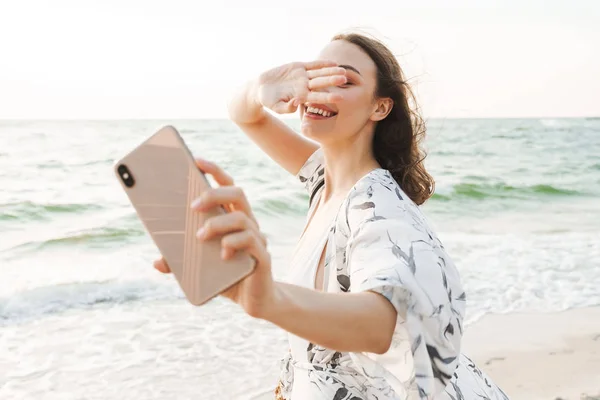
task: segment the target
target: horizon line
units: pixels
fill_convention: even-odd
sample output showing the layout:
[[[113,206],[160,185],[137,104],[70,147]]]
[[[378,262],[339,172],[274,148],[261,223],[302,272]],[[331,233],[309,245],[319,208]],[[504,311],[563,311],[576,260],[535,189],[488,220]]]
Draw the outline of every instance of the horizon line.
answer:
[[[215,121],[232,121],[227,117],[167,117],[147,118],[133,117],[125,118],[121,117],[113,118],[8,118],[0,117],[0,122],[41,122],[78,121],[84,122],[133,121],[165,121],[169,120],[178,121],[206,121],[210,120]],[[440,116],[428,117],[423,117],[424,121],[431,120],[472,120],[479,119],[483,120],[502,119],[600,119],[600,115],[588,115],[586,116],[488,116],[466,117],[444,117]],[[291,117],[282,117],[281,120],[291,120],[296,119]]]

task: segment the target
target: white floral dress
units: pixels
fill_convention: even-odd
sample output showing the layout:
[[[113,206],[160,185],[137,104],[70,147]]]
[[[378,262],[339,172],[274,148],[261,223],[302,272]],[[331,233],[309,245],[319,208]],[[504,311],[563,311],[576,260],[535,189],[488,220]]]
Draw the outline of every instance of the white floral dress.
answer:
[[[431,230],[420,210],[401,189],[387,170],[375,169],[359,180],[342,203],[323,241],[326,245],[324,276],[324,289],[329,292],[350,292],[373,291],[380,293],[390,301],[399,313],[390,349],[383,355],[367,353],[342,353],[290,336],[290,347],[305,346],[305,352],[291,352],[283,359],[280,380],[280,396],[287,400],[334,400],[477,399],[508,400],[506,394],[468,358],[460,353],[466,297],[456,268],[440,241]],[[307,161],[298,174],[300,181],[304,183],[310,196],[311,212],[319,197],[325,181],[322,150],[317,150]],[[301,387],[294,388],[295,379]]]

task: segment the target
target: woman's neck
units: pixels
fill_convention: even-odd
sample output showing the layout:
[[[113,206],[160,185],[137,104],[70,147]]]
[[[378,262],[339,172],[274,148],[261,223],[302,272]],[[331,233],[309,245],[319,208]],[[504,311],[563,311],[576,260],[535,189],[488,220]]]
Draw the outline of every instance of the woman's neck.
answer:
[[[325,185],[323,190],[322,201],[326,202],[331,198],[341,196],[345,196],[358,180],[374,169],[382,167],[377,162],[371,150],[370,142],[366,144],[355,141],[352,143],[347,143],[343,144],[337,143],[333,146],[322,145],[325,163]]]

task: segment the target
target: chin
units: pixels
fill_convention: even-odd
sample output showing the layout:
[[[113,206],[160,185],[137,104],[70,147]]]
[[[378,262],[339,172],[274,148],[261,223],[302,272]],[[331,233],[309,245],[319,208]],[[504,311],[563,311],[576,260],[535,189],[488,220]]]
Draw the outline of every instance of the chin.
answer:
[[[332,126],[328,126],[331,124],[323,123],[325,121],[319,121],[318,123],[314,123],[314,121],[302,121],[300,129],[302,135],[306,137],[319,143],[321,143],[329,141],[336,136],[335,131]]]
[[[320,129],[314,129],[314,127],[310,127],[302,126],[301,128],[301,132],[303,136],[321,144],[329,138],[331,138],[331,132]]]

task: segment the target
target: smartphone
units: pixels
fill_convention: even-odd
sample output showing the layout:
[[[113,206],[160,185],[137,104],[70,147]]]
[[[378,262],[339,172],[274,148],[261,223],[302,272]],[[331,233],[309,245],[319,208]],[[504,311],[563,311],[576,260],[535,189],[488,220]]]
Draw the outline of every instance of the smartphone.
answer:
[[[190,207],[190,203],[210,187],[210,183],[196,165],[194,158],[177,130],[172,126],[165,126],[119,160],[114,163],[114,171],[142,223],[167,263],[189,302],[194,305],[202,305],[251,273],[255,264],[253,259],[245,252],[238,252],[228,260],[222,260],[220,255],[221,247],[221,236],[202,242],[196,238],[196,233],[208,218],[225,213],[224,207],[216,207],[209,212],[195,212]]]

